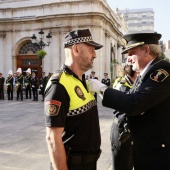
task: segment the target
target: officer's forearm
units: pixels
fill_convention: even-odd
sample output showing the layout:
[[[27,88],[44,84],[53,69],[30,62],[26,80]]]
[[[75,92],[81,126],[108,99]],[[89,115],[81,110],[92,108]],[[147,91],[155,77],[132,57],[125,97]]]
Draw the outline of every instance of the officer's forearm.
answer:
[[[54,170],[68,170],[67,165],[65,149],[63,144],[62,139],[59,134],[57,137],[55,131],[49,134],[47,132],[47,139],[46,137],[49,152],[51,161],[53,166]],[[55,134],[55,135],[53,134],[54,132]]]

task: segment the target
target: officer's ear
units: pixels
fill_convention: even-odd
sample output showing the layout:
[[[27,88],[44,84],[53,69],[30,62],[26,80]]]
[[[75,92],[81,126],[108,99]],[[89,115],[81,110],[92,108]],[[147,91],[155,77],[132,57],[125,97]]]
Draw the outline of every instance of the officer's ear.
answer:
[[[74,44],[72,47],[72,52],[74,56],[78,56],[79,54],[79,50],[80,50],[78,46],[78,44]]]
[[[148,56],[150,53],[150,47],[147,45],[145,45],[145,56]]]

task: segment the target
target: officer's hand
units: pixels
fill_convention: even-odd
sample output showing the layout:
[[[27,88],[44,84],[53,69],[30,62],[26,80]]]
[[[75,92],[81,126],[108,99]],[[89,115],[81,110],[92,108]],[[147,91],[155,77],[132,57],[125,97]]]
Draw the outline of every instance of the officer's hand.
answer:
[[[107,86],[96,79],[91,79],[87,80],[87,85],[89,89],[90,92],[95,92],[99,94],[101,93],[101,89],[104,87],[108,88],[107,87]]]

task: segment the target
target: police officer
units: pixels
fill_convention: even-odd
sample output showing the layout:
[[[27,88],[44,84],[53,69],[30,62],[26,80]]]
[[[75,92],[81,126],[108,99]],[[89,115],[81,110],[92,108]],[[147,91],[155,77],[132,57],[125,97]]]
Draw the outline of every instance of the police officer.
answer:
[[[1,72],[0,75],[0,99],[4,100],[4,85],[5,79],[2,74]]]
[[[121,82],[122,76],[119,76],[115,78],[117,79],[114,80],[113,86],[114,90],[117,86],[118,83],[119,85],[120,80]]]
[[[95,50],[99,49],[103,46],[93,41],[92,36],[88,28],[83,30],[77,30],[69,32],[66,36],[64,45],[66,58],[65,65],[61,69],[61,70],[58,74],[54,74],[48,82],[46,87],[45,96],[45,104],[47,139],[48,146],[51,159],[54,169],[85,170],[96,170],[97,161],[100,155],[100,149],[101,141],[99,124],[97,106],[96,101],[93,95],[88,91],[85,79],[85,75],[84,73],[93,67],[93,61],[96,57]]]
[[[7,78],[6,82],[7,90],[8,100],[13,100],[13,74],[12,70],[9,70],[8,74],[9,76]]]
[[[23,99],[23,88],[22,90],[23,86],[23,80],[22,69],[20,68],[18,68],[16,72],[17,75],[15,81],[17,95],[17,99],[18,101],[20,95],[21,98],[21,102]]]
[[[25,87],[26,94],[25,92],[26,96],[26,99],[28,99],[28,95],[29,95],[29,99],[31,99],[31,70],[29,67],[26,71],[26,75],[24,79]]]
[[[112,108],[122,112],[126,113],[133,143],[134,170],[165,170],[170,169],[169,157],[170,153],[170,108],[170,63],[163,60],[159,58],[160,51],[159,40],[161,38],[161,34],[155,33],[135,33],[133,34],[128,34],[123,36],[127,44],[124,50],[123,49],[123,54],[128,53],[129,61],[132,63],[134,72],[139,70],[140,74],[137,78],[137,81],[135,81],[132,89],[131,94],[124,94],[124,93],[111,88],[107,88],[107,87],[96,80],[89,80],[89,86],[90,90],[100,93],[104,93],[102,104],[104,106]]]
[[[35,72],[32,72],[31,83],[31,85],[33,93],[33,101],[38,101],[38,80],[36,75]]]
[[[48,80],[46,76],[45,77],[45,72],[42,72],[42,76],[40,80],[40,86],[42,97],[42,101],[44,101],[44,93],[46,85]]]
[[[133,168],[133,163],[132,150],[130,134],[127,124],[127,119],[126,114],[115,110],[113,116],[113,121],[111,129],[111,139],[112,159],[112,164],[113,170],[132,170]],[[129,91],[132,87],[133,83],[136,78],[137,72],[133,71],[132,69],[132,65],[130,65],[126,63],[126,64],[123,69],[124,69],[124,75],[114,88],[128,94]]]
[[[101,82],[106,85],[109,86],[110,86],[110,79],[108,77],[108,73],[104,73],[104,77]]]

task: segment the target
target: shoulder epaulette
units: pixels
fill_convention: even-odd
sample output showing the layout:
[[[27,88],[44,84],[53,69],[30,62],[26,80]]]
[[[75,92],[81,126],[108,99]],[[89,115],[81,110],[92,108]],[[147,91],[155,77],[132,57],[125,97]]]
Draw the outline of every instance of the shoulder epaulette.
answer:
[[[50,79],[52,82],[54,84],[58,82],[59,82],[62,72],[58,72],[60,73],[54,73],[51,77]]]
[[[49,90],[53,84],[55,84],[59,83],[59,82],[62,72],[58,72],[60,73],[54,73],[50,78],[48,81],[48,82],[45,89],[44,96],[46,96],[48,94]]]

